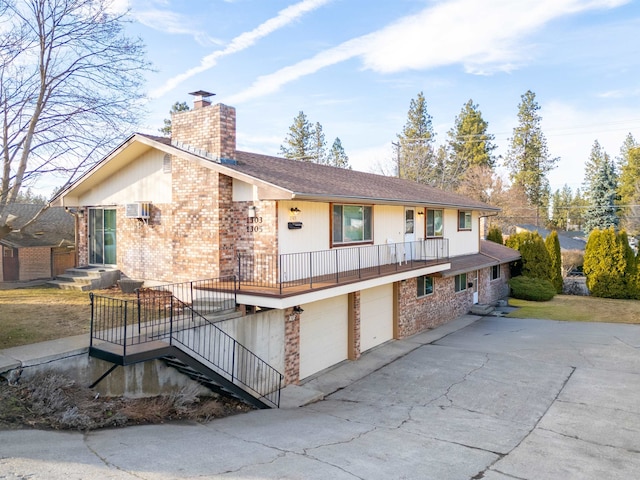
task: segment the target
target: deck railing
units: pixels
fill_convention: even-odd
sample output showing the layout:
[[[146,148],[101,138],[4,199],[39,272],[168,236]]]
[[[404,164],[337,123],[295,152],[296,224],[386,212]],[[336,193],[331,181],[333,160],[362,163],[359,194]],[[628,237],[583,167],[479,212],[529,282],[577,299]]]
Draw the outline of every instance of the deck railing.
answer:
[[[137,298],[131,300],[114,298],[90,294],[91,306],[90,347],[100,342],[107,342],[122,347],[122,357],[126,358],[128,349],[134,346],[160,341],[179,348],[211,369],[247,391],[257,398],[274,406],[279,406],[283,375],[187,304],[173,295],[172,291],[159,289],[155,290],[149,289],[138,293]]]
[[[359,247],[349,247],[318,251],[277,255],[273,254],[238,254],[238,288],[249,287],[277,288],[280,292],[287,288],[307,285],[312,288],[329,283],[337,283],[390,273],[418,268],[434,261],[444,261],[449,257],[448,238],[434,238],[417,241],[371,245]]]

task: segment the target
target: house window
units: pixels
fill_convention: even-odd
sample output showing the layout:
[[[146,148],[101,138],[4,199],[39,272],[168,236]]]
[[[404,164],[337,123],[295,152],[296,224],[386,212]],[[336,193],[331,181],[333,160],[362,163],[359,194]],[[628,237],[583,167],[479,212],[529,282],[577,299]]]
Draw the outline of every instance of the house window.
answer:
[[[433,294],[434,288],[433,281],[433,277],[425,276],[417,277],[417,296],[422,297]]]
[[[472,212],[470,211],[459,211],[459,224],[458,229],[461,230],[471,230],[472,228]]]
[[[500,265],[495,265],[491,267],[491,273],[490,278],[492,281],[495,280],[499,279],[501,275],[501,270]]]
[[[443,210],[427,210],[426,231],[426,237],[439,237],[443,236]]]
[[[468,274],[464,273],[462,274],[456,275],[454,279],[455,281],[455,292],[459,292],[463,291],[467,289],[467,275]]]
[[[333,244],[343,244],[367,242],[372,242],[372,207],[359,205],[343,205],[333,204],[333,220],[332,218],[333,231],[332,236]]]

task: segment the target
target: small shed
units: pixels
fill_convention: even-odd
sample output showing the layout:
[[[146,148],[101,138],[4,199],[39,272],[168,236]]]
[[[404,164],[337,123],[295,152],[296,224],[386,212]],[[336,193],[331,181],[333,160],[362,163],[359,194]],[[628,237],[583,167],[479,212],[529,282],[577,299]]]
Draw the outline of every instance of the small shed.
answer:
[[[0,282],[22,282],[40,279],[50,279],[75,266],[75,218],[62,207],[51,207],[44,211],[35,222],[20,231],[13,231],[0,239],[0,251],[2,258],[0,264]],[[43,206],[28,204],[10,204],[5,207],[0,215],[0,225],[10,224],[14,230],[19,229],[35,216]]]

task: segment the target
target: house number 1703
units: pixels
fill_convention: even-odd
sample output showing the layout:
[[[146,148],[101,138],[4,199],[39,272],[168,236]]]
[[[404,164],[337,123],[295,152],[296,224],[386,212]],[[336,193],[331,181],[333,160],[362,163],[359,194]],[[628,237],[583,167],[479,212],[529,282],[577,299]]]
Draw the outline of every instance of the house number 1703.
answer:
[[[262,224],[263,220],[262,217],[248,217],[247,220],[249,224],[246,228],[247,228],[247,232],[251,233],[258,232],[262,232],[263,230]]]

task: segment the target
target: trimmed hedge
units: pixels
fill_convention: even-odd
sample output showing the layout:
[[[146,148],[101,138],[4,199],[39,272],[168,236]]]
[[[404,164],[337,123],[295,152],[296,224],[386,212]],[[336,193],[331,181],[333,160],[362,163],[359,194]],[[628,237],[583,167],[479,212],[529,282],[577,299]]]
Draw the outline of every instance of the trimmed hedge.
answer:
[[[509,280],[509,285],[511,289],[511,296],[518,299],[534,301],[549,301],[555,296],[556,290],[552,283],[548,280],[523,276],[518,276]]]

